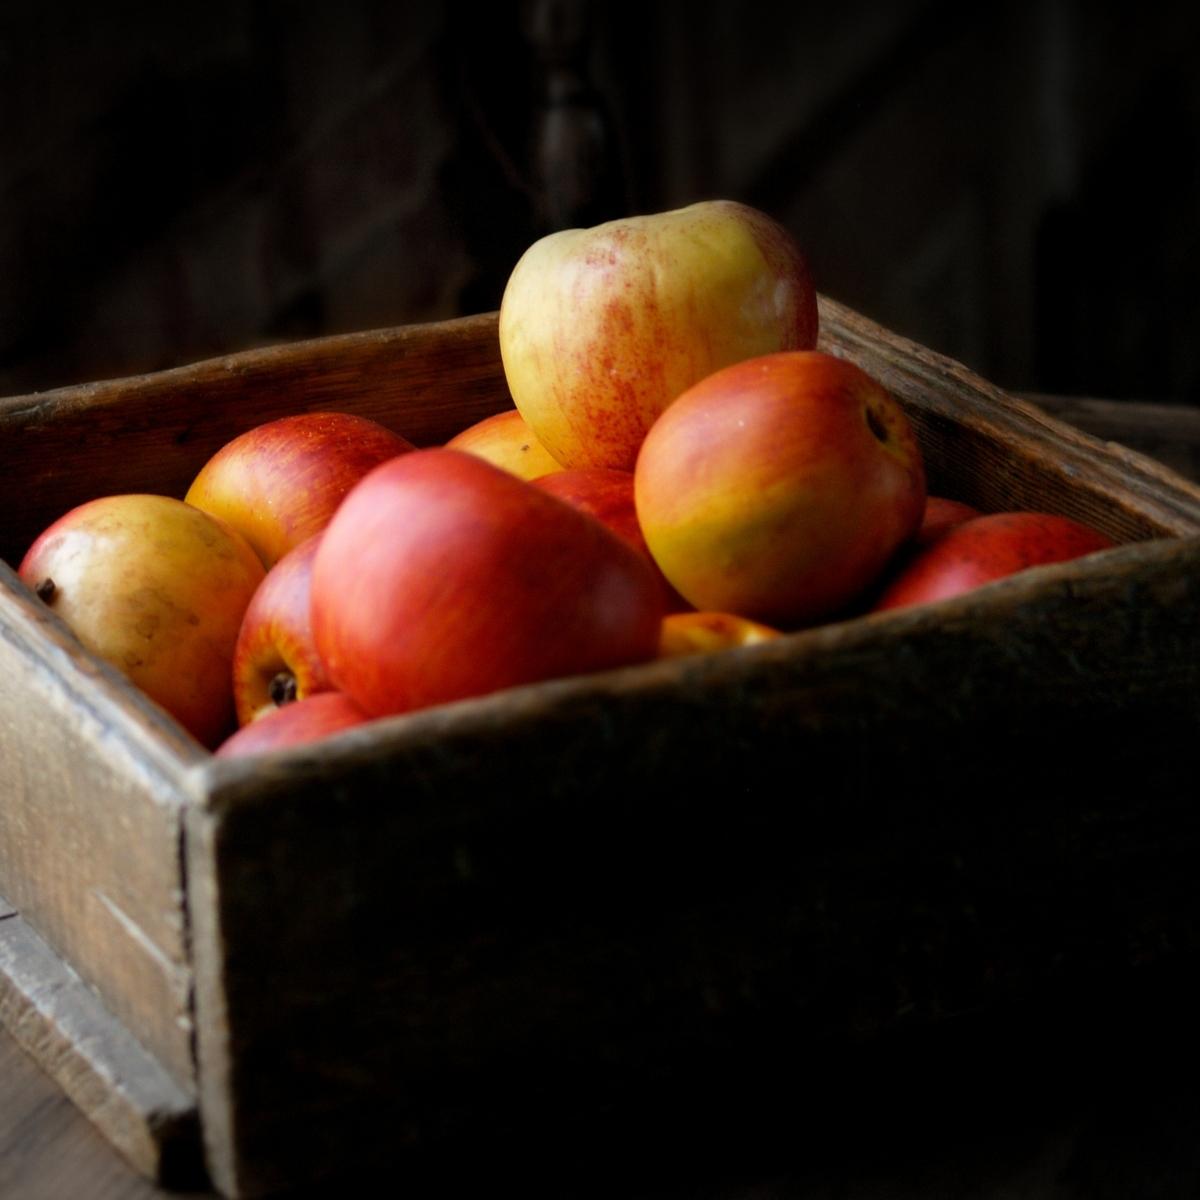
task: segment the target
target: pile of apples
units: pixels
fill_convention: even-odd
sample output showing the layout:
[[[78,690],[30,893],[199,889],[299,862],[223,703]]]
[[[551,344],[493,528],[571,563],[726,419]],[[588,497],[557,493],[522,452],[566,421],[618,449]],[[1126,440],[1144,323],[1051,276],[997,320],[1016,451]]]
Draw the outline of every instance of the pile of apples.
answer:
[[[121,670],[205,745],[229,756],[305,742],[357,723],[539,681],[754,642],[845,615],[939,599],[1028,567],[1105,549],[1108,538],[1065,518],[1039,513],[982,514],[956,501],[927,496],[920,448],[901,405],[878,383],[849,362],[817,351],[817,299],[804,254],[779,223],[741,203],[716,201],[543,237],[515,265],[501,305],[498,337],[514,407],[458,433],[445,447],[417,449],[399,434],[364,418],[333,412],[299,414],[259,426],[230,441],[201,469],[184,497],[109,495],[67,512],[36,539],[19,567],[19,575],[91,650]]]

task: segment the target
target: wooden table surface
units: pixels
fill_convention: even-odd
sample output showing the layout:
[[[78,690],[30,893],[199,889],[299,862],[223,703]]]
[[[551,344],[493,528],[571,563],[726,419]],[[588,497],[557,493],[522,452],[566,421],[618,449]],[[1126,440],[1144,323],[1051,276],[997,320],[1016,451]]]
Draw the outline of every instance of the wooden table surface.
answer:
[[[675,1126],[669,1120],[638,1149],[636,1165],[609,1146],[605,1155],[584,1161],[461,1163],[463,1189],[493,1191],[507,1179],[526,1195],[759,1200],[926,1200],[943,1197],[976,1200],[1075,1200],[1082,1197],[1169,1200],[1200,1195],[1200,1072],[1193,1042],[1200,992],[1200,970],[1189,966],[1181,973],[1134,976],[1120,994],[1062,997],[1054,1012],[1018,1012],[929,1034],[929,1038],[849,1057],[843,1069],[795,1081],[795,1106],[784,1095],[759,1106],[748,1097],[746,1127],[734,1131]],[[148,1200],[166,1195],[128,1167],[30,1058],[0,1028],[0,1196],[7,1200]],[[1200,479],[1200,409],[1038,396],[1035,400],[1091,432],[1154,454],[1185,474]],[[450,1180],[423,1178],[412,1195],[461,1194]],[[375,1194],[368,1181],[349,1178],[336,1187],[339,1195]],[[814,1128],[812,1088],[829,1099],[814,1108],[825,1115]]]

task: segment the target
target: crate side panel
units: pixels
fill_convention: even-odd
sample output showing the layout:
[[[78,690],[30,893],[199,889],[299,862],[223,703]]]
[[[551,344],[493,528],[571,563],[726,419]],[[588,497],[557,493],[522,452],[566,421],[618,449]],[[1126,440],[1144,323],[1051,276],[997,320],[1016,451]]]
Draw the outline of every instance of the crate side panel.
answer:
[[[202,1187],[203,1179],[199,1118],[194,1095],[182,1089],[111,1014],[91,989],[13,912],[0,922],[0,1020],[18,1044],[55,1080],[78,1107],[138,1171],[158,1182],[175,1187]],[[0,898],[0,916],[6,903]]]
[[[100,694],[114,682],[49,621],[39,622],[11,574],[3,568],[0,589],[0,758],[4,765],[0,810],[0,888],[26,921],[97,990],[113,1013],[130,1027],[184,1088],[195,1086],[191,1047],[190,986],[181,848],[181,796],[160,766],[127,742]]]
[[[1033,509],[1058,513],[1091,524],[1120,541],[1193,534],[1200,528],[1200,486],[1133,450],[1104,443],[987,382],[958,363],[884,329],[828,298],[821,298],[822,349],[853,360],[901,399],[914,421],[926,456],[931,491],[975,504],[986,511]]]
[[[248,1195],[332,1170],[348,1139],[420,1148],[464,1135],[538,1137],[597,1106],[633,1114],[642,1096],[721,1102],[721,1084],[745,1075],[769,1092],[820,1043],[946,1017],[1052,986],[1055,979],[1122,970],[1147,955],[1200,950],[1200,902],[1193,885],[1200,815],[1176,784],[1200,767],[1199,631],[1191,617],[1200,598],[1200,543],[1130,546],[1105,559],[1046,570],[930,611],[845,624],[737,654],[537,689],[343,736],[338,753],[282,755],[256,770],[218,769],[215,808],[193,811],[191,885],[206,897],[204,926],[196,925],[201,1102],[219,1182]]]

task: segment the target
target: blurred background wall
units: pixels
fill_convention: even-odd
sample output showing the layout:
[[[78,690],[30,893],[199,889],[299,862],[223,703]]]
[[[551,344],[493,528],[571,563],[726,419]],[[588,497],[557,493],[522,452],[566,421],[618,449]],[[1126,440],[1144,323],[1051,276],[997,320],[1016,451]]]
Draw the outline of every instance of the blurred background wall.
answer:
[[[0,395],[161,367],[267,342],[444,317],[497,307],[508,272],[528,241],[551,228],[725,195],[760,206],[790,227],[808,251],[820,290],[1016,389],[1200,403],[1200,5],[1098,5],[1081,0],[971,5],[924,0],[840,0],[837,4],[504,0],[482,7],[451,1],[346,0],[320,5],[258,0],[93,5],[0,0]]]

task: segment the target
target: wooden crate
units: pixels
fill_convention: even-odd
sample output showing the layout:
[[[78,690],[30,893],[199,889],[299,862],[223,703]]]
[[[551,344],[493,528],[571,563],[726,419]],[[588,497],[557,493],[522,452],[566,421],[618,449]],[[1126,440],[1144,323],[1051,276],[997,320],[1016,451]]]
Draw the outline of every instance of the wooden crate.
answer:
[[[1192,793],[1200,741],[1200,490],[1147,458],[1076,432],[949,362],[824,299],[822,346],[857,362],[899,396],[918,426],[934,490],[993,509],[1044,508],[1091,522],[1124,544],[1087,560],[1039,569],[943,605],[841,622],[738,651],[547,683],[376,723],[317,746],[254,760],[217,761],[73,638],[0,562],[0,1015],[133,1162],[161,1179],[192,1161],[200,1136],[213,1182],[228,1195],[255,1195],[341,1170],[349,1160],[505,1131],[539,1154],[554,1120],[604,1109],[616,1118],[679,1086],[719,1107],[729,1071],[764,1085],[814,1047],[1032,995],[1065,977],[1105,977],[1168,954],[1190,954],[1200,931],[1200,890],[1193,886],[1200,828]],[[491,315],[250,352],[157,374],[0,402],[0,557],[14,565],[36,533],[73,504],[105,492],[182,493],[206,457],[238,431],[289,412],[334,407],[376,418],[427,445],[508,404]]]

